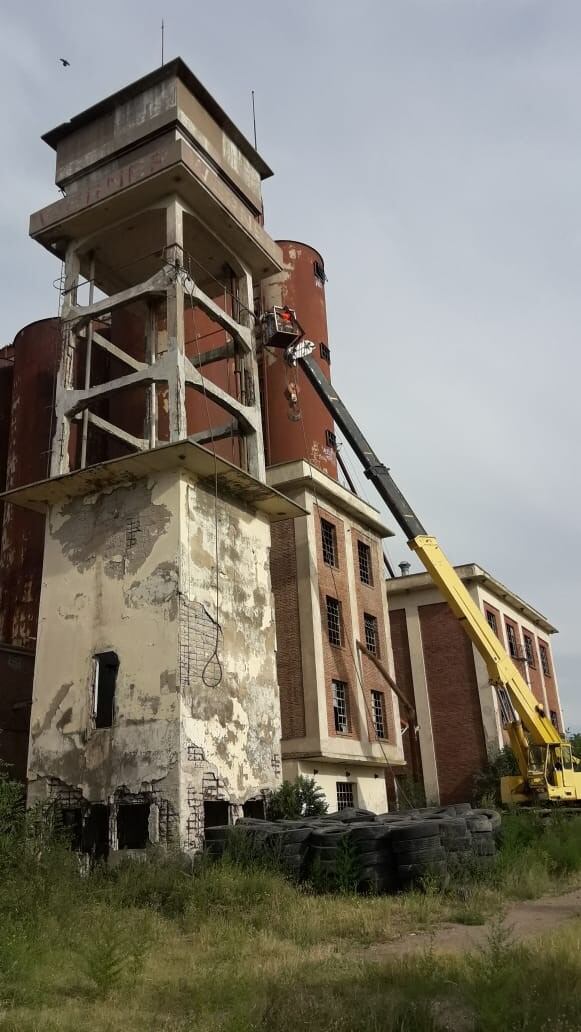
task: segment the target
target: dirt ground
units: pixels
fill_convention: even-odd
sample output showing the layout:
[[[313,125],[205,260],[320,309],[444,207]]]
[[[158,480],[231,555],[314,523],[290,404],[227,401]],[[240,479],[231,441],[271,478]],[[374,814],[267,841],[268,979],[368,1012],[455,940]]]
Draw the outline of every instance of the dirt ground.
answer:
[[[374,944],[359,951],[360,955],[368,960],[381,960],[389,956],[413,954],[429,949],[440,954],[468,952],[485,945],[490,935],[492,921],[480,925],[446,924],[432,931],[410,933],[390,942]],[[521,941],[551,932],[570,920],[581,917],[581,888],[560,896],[549,896],[534,900],[512,904],[505,911],[502,922],[514,941]]]

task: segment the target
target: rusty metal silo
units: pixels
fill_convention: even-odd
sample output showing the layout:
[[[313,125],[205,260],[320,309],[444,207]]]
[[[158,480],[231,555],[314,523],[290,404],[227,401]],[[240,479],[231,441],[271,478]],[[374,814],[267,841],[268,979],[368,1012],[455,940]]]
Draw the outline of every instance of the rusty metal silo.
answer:
[[[305,458],[318,468],[336,478],[337,468],[333,422],[324,405],[300,369],[290,370],[283,360],[281,353],[274,354],[265,348],[261,362],[262,397],[265,444],[267,466]],[[283,270],[262,282],[262,307],[265,312],[276,305],[285,305],[294,310],[307,338],[315,343],[314,359],[320,366],[326,377],[330,378],[330,359],[326,311],[324,261],[317,250],[299,241],[278,240],[283,254]],[[291,389],[294,382],[298,388],[298,399],[302,418],[298,421],[288,400],[289,384]]]
[[[44,479],[47,475],[53,420],[54,382],[60,338],[59,319],[53,318],[32,323],[19,331],[14,340],[14,358],[10,426],[6,468],[6,490]],[[0,556],[0,641],[25,648],[35,648],[44,548],[44,518],[42,514],[6,504],[3,519]]]

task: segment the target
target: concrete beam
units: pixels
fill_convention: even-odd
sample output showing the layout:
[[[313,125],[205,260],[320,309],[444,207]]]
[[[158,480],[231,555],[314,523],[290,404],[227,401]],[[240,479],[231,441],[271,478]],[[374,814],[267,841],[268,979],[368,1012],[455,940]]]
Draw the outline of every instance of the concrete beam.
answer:
[[[118,427],[106,420],[88,411],[88,422],[96,427],[113,436],[139,451],[145,451],[149,446],[147,441],[136,437]]]
[[[136,371],[140,371],[147,368],[146,362],[140,362],[95,331],[93,331],[92,339],[93,343],[97,344],[100,348],[121,361]]]

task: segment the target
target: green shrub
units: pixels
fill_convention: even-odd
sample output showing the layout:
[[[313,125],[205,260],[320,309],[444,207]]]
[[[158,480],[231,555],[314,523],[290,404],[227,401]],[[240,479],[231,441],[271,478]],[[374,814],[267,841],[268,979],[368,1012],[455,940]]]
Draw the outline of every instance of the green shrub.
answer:
[[[295,781],[283,781],[279,788],[272,792],[267,800],[267,816],[269,820],[292,819],[324,815],[329,808],[322,789],[313,778],[299,775]]]
[[[480,805],[493,804],[499,805],[501,801],[500,792],[500,779],[505,776],[517,775],[519,771],[515,755],[509,746],[505,746],[496,756],[490,759],[486,767],[474,776],[473,785],[473,800]]]

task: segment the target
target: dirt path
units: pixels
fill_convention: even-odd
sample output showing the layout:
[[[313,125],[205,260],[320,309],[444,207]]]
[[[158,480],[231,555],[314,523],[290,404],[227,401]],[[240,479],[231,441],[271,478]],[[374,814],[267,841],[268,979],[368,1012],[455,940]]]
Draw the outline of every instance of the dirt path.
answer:
[[[360,955],[369,960],[379,960],[390,956],[412,954],[430,949],[439,953],[449,953],[468,952],[486,944],[490,933],[491,921],[482,925],[472,926],[457,924],[448,924],[438,927],[432,932],[407,933],[399,939],[384,943],[375,944],[361,951]],[[581,918],[581,888],[565,895],[544,897],[537,900],[515,903],[508,907],[504,915],[503,923],[515,941],[521,941],[554,931],[562,924],[575,918]]]

